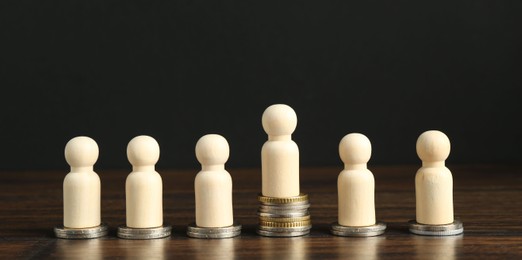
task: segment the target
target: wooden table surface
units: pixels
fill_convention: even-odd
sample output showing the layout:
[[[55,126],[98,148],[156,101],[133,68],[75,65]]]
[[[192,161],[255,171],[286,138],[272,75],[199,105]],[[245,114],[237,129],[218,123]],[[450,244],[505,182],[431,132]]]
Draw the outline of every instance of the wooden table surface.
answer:
[[[102,220],[111,227],[110,235],[102,239],[84,240],[66,240],[54,238],[52,228],[62,222],[62,182],[66,172],[48,171],[0,172],[0,259],[23,259],[76,258],[99,259],[105,258],[164,259],[243,259],[321,259],[334,258],[357,259],[458,259],[462,258],[475,259],[481,258],[522,259],[522,169],[508,166],[478,166],[474,165],[448,166],[453,171],[455,213],[464,223],[465,231],[464,235],[449,237],[427,237],[410,234],[407,228],[407,221],[415,218],[414,176],[418,166],[388,166],[370,167],[376,179],[376,209],[377,219],[387,223],[388,227],[384,235],[370,238],[349,238],[332,236],[329,232],[329,225],[337,219],[336,179],[341,168],[305,168],[301,170],[301,191],[309,194],[312,205],[310,209],[313,225],[310,236],[291,238],[267,238],[256,235],[255,230],[257,221],[256,212],[258,205],[256,198],[261,189],[260,169],[229,169],[234,182],[234,210],[235,220],[243,225],[242,236],[230,239],[214,240],[192,239],[185,236],[186,225],[194,221],[194,205],[193,182],[197,169],[161,171],[164,184],[164,219],[173,225],[173,236],[165,239],[136,241],[119,239],[115,236],[116,227],[125,222],[125,202],[124,183],[128,172],[96,170],[102,181]]]

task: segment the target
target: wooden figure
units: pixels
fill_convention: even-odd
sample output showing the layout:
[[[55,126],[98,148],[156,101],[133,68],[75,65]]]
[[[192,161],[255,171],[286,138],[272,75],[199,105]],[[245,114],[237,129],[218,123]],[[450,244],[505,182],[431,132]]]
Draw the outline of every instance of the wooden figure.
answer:
[[[417,171],[415,179],[416,201],[416,219],[418,223],[434,225],[448,224],[454,222],[453,201],[453,181],[451,172],[445,165],[445,161],[449,155],[450,151],[450,142],[448,138],[444,133],[434,130],[424,132],[419,137],[416,144],[417,153],[422,162],[422,167]]]
[[[129,161],[133,167],[132,172],[128,175],[125,183],[126,205],[126,225],[118,227],[117,237],[128,239],[153,239],[166,237],[170,236],[172,227],[163,223],[163,202],[162,198],[163,192],[162,178],[155,169],[155,164],[159,161],[160,152],[159,145],[155,139],[149,136],[143,135],[134,138],[128,143],[127,150],[127,156]]]
[[[108,226],[101,222],[101,185],[99,176],[94,172],[93,167],[98,158],[99,152],[97,143],[91,138],[84,136],[79,136],[72,139],[66,144],[64,153],[66,161],[70,166],[70,171],[66,176],[63,182],[63,224],[54,228],[54,232],[57,238],[72,239],[88,239],[101,237],[108,234]]]
[[[195,150],[197,159],[201,164],[201,171],[197,173],[195,180],[196,225],[199,227],[224,227],[233,225],[232,188],[232,180],[230,175],[225,169],[225,163],[229,157],[229,145],[225,138],[220,135],[214,134],[210,134],[202,137],[198,140]]]
[[[162,179],[159,173],[155,171],[155,165],[159,159],[160,153],[159,145],[155,139],[149,136],[142,135],[134,138],[128,143],[127,150],[127,156],[129,161],[133,167],[132,171],[128,176],[125,183],[126,203],[126,226],[132,228],[145,228],[158,227],[163,225]]]
[[[66,144],[65,151],[65,158],[71,169],[64,179],[63,186],[64,214],[63,225],[67,228],[82,228],[95,227],[101,225],[101,211],[100,207],[101,203],[101,184],[99,176],[94,172],[93,167],[98,158],[99,152],[97,143],[91,138],[84,136],[80,136],[72,139]]]
[[[232,179],[229,173],[225,169],[225,164],[229,157],[229,146],[227,140],[220,135],[214,134],[209,134],[200,138],[197,143],[195,149],[196,156],[201,165],[201,170],[197,173],[194,184],[195,190],[195,201],[196,207],[195,212],[196,218],[196,222],[189,225],[187,229],[187,235],[194,238],[217,239],[234,237],[240,235],[241,231],[241,225],[234,223],[233,215],[232,192]]]
[[[281,198],[298,196],[300,195],[299,178],[299,150],[297,144],[291,139],[291,135],[297,127],[297,117],[295,111],[287,105],[281,104],[277,104],[269,107],[264,111],[262,118],[262,124],[265,131],[268,135],[268,141],[265,142],[262,148],[262,196]]]
[[[451,149],[448,137],[440,131],[434,130],[423,132],[419,137],[416,144],[416,150],[419,157],[422,161],[422,166],[417,172],[415,178],[416,208],[416,220],[410,221],[410,232],[420,235],[439,236],[448,236],[462,234],[464,229],[462,222],[454,218],[453,201],[453,180],[451,172],[445,165],[445,161],[448,157]]]
[[[375,191],[374,175],[367,168],[367,163],[371,156],[371,143],[367,137],[358,133],[352,133],[345,136],[341,141],[339,145],[339,153],[341,158],[344,163],[344,170],[338,175],[338,221],[340,225],[347,226],[369,226],[376,224],[374,195]]]
[[[332,234],[340,236],[349,236],[364,237],[381,235],[385,232],[386,226],[383,222],[376,222],[374,192],[375,194],[375,183],[373,173],[367,169],[367,164],[371,156],[372,149],[370,141],[365,135],[357,133],[352,133],[343,137],[339,145],[339,152],[341,160],[344,162],[344,170],[339,174],[337,182],[338,188],[338,222],[332,224],[331,229]]]

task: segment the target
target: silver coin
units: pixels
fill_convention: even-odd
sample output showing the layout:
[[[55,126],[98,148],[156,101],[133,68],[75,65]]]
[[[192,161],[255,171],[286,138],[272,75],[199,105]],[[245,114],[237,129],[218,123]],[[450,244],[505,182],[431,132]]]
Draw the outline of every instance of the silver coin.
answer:
[[[167,237],[171,235],[172,226],[165,224],[161,227],[147,228],[131,228],[126,226],[122,226],[118,227],[117,236],[124,239],[132,239],[139,240],[154,239]]]
[[[381,222],[377,222],[375,225],[358,227],[343,226],[336,222],[331,225],[331,233],[338,236],[362,237],[375,236],[380,235],[384,233],[387,225]]]
[[[310,203],[305,203],[307,204],[297,205],[276,205],[278,206],[272,205],[265,205],[261,204],[258,208],[262,211],[271,211],[275,210],[280,211],[287,211],[302,210],[306,210],[310,208]]]
[[[285,211],[281,212],[281,211],[268,212],[264,212],[258,211],[258,216],[262,217],[281,218],[290,218],[303,217],[309,215],[308,209],[304,211],[294,211],[296,212],[289,211]]]
[[[67,228],[62,225],[55,227],[54,230],[55,235],[59,238],[70,239],[89,239],[102,237],[108,235],[108,226],[102,222],[98,227],[84,228]]]
[[[241,225],[236,223],[231,226],[225,227],[199,227],[192,223],[187,228],[187,234],[189,237],[196,238],[214,239],[229,238],[234,237],[240,235],[241,231]]]
[[[261,229],[258,229],[256,230],[257,234],[258,234],[262,236],[273,237],[292,237],[308,235],[310,232],[310,230],[296,231],[287,231],[279,232],[269,231]]]
[[[285,232],[300,232],[309,231],[312,227],[311,225],[299,227],[272,227],[264,226],[260,225],[257,229],[262,230],[270,232],[280,232],[278,233]]]
[[[461,234],[464,230],[462,222],[459,220],[454,220],[454,222],[449,224],[439,225],[430,225],[417,223],[414,219],[409,222],[409,229],[411,233],[419,235],[434,236],[449,236]]]

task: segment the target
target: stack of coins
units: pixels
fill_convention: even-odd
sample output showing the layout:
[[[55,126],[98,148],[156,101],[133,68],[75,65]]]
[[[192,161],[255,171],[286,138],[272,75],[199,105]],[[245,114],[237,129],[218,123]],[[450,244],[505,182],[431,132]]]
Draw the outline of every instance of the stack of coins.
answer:
[[[189,237],[196,238],[216,239],[223,238],[229,238],[237,236],[241,234],[241,225],[234,223],[234,225],[226,227],[198,227],[194,222],[188,226],[187,230],[187,234]]]
[[[273,237],[290,237],[308,235],[312,226],[309,211],[310,203],[309,203],[307,194],[300,194],[299,196],[284,198],[278,198],[259,195],[258,199],[261,204],[258,211],[259,221],[259,225],[257,232],[259,235]]]

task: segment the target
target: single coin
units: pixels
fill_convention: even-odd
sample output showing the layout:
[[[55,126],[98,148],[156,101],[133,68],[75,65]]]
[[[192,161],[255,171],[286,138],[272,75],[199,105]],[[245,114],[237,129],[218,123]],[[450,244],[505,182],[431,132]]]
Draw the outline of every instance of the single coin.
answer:
[[[418,235],[435,236],[449,236],[461,234],[464,230],[462,222],[459,220],[454,220],[454,222],[449,224],[437,225],[433,225],[423,224],[417,223],[414,219],[409,222],[409,228],[410,232]]]
[[[264,196],[261,194],[258,195],[258,199],[261,203],[268,204],[280,204],[299,203],[304,203],[308,201],[308,195],[302,193],[298,196],[282,198],[270,197]]]
[[[66,239],[89,239],[102,237],[108,235],[108,226],[102,222],[98,227],[84,228],[67,228],[62,225],[58,226],[54,228],[54,232],[56,237]]]
[[[117,232],[117,236],[124,239],[134,239],[138,240],[154,239],[167,237],[171,235],[172,226],[165,224],[161,227],[147,228],[132,228],[125,226],[119,226]]]
[[[264,212],[258,211],[258,215],[259,217],[270,218],[297,218],[306,216],[310,216],[308,210],[301,210],[299,211],[282,211]]]
[[[187,234],[189,237],[196,238],[214,239],[229,238],[234,237],[240,235],[242,226],[239,224],[234,223],[232,226],[222,227],[199,227],[194,224],[196,223],[191,223],[187,228]]]
[[[310,230],[312,227],[312,225],[306,225],[308,226],[294,227],[284,227],[286,228],[280,227],[275,227],[259,226],[258,229],[271,232],[301,232]]]
[[[258,234],[262,236],[273,237],[291,237],[302,236],[306,235],[310,233],[310,230],[298,231],[278,232],[268,231],[260,229],[258,229],[256,230],[257,234]]]
[[[261,221],[260,219],[259,224],[259,226],[266,227],[274,227],[283,228],[300,227],[312,225],[310,220],[293,222],[275,222]]]
[[[309,221],[310,219],[310,215],[304,215],[306,216],[298,217],[271,217],[259,216],[259,220],[261,221],[268,222],[279,222],[283,223],[296,222]]]
[[[283,204],[269,205],[261,204],[258,208],[262,211],[270,212],[268,211],[288,211],[305,210],[309,209],[310,205],[310,203],[302,203],[298,204]]]
[[[337,221],[331,225],[331,233],[338,236],[362,237],[376,236],[380,235],[384,233],[387,225],[381,222],[377,222],[375,225],[367,226],[356,227],[344,226],[340,225]]]

